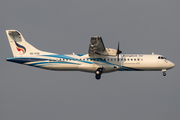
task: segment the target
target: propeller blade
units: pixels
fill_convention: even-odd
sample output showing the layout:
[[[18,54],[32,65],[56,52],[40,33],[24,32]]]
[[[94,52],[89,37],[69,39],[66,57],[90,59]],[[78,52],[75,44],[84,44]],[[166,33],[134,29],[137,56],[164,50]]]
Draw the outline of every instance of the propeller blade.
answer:
[[[119,54],[121,54],[123,52],[119,50],[119,40],[118,42],[118,46],[116,56],[117,54],[118,62],[119,60]]]
[[[119,40],[118,42],[118,48],[117,49],[119,53]]]
[[[118,60],[119,62],[119,54],[117,54]]]

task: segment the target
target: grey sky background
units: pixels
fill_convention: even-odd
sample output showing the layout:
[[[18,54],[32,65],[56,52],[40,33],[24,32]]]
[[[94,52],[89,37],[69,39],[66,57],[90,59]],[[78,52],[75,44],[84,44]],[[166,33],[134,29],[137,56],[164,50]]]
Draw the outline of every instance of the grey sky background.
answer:
[[[180,116],[180,76],[179,72],[180,48],[180,1],[178,0],[90,0],[6,0],[0,0],[0,37],[1,37],[0,52],[0,120],[93,120],[115,120],[119,119],[124,120],[179,120]],[[8,57],[12,57],[12,53],[5,32],[8,29],[16,29],[20,31],[28,42],[37,48],[41,50],[62,54],[75,52],[76,53],[87,53],[90,41],[90,37],[95,35],[102,36],[105,46],[116,49],[118,41],[120,41],[120,49],[125,53],[136,53],[151,54],[152,52],[163,55],[176,64],[175,68],[168,71],[165,78],[160,71],[152,72],[118,72],[103,74],[101,80],[97,81],[94,77],[95,75],[90,73],[78,72],[50,71],[8,62],[4,60]]]

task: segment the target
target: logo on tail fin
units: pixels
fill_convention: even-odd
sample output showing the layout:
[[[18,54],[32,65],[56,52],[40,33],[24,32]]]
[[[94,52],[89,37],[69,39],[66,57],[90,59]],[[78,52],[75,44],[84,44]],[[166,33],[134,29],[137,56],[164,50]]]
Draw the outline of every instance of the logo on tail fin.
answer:
[[[15,41],[16,46],[17,50],[18,51],[22,53],[23,55],[26,51],[26,48],[23,46],[19,44]]]
[[[23,46],[17,43],[18,42],[22,42],[21,34],[17,31],[12,31],[14,30],[8,32],[9,35],[14,41],[15,42],[17,51],[21,52],[19,53],[21,54],[25,54],[26,50],[27,49]]]

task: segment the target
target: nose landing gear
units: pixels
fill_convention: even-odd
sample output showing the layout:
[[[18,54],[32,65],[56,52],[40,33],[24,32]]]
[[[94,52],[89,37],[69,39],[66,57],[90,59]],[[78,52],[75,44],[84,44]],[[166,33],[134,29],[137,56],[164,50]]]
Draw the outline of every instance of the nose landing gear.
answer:
[[[166,76],[166,69],[164,69],[162,70],[163,76]]]
[[[101,77],[102,71],[103,73],[103,68],[98,68],[95,72],[96,76],[95,74],[95,77],[98,81]]]
[[[166,76],[166,72],[163,72],[163,76]]]

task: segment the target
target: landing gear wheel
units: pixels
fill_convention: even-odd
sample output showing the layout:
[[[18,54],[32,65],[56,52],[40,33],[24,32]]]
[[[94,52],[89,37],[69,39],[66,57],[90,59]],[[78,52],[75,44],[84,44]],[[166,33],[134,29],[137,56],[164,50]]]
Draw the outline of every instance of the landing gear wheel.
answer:
[[[100,67],[98,71],[102,74],[103,69],[101,68]]]
[[[95,72],[96,76],[95,77],[98,81],[101,77],[101,75],[103,71],[103,68],[98,68]]]
[[[99,75],[100,73],[101,72],[97,70],[95,73],[97,74],[95,75]]]
[[[97,75],[95,76],[98,81],[101,77],[101,75]]]
[[[163,76],[166,76],[166,74],[167,73],[163,72]]]

